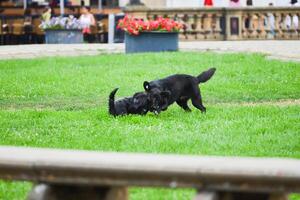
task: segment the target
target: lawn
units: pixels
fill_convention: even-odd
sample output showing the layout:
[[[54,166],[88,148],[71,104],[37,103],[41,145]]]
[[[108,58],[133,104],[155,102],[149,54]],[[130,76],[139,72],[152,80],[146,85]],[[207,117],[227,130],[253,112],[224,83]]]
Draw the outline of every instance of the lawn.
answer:
[[[264,55],[256,54],[181,53],[142,54],[128,55],[118,54],[69,58],[46,58],[27,60],[18,60],[0,61],[0,145],[8,145],[110,151],[160,153],[169,153],[203,155],[273,157],[281,157],[300,158],[300,103],[300,63],[284,62],[265,59]],[[114,118],[107,114],[107,98],[112,89],[119,87],[118,97],[129,96],[138,91],[143,91],[142,82],[152,80],[176,73],[184,73],[196,75],[210,67],[217,67],[217,72],[213,78],[201,86],[204,104],[207,108],[207,114],[202,114],[191,106],[193,112],[187,114],[178,106],[174,104],[166,111],[157,116],[150,113],[145,116],[130,116]],[[145,189],[134,188],[130,190],[131,199],[190,199],[194,190]],[[15,200],[23,199],[31,186],[29,183],[11,182],[1,181],[0,186],[0,199]],[[296,195],[292,199],[300,199]]]

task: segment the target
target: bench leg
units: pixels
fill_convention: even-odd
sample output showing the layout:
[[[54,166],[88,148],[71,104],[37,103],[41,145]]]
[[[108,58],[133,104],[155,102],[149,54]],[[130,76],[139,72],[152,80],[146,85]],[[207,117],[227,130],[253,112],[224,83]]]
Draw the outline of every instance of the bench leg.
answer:
[[[244,192],[226,192],[208,191],[198,191],[197,195],[195,196],[193,200],[288,200],[288,195],[283,193],[278,193],[272,194],[264,193]]]
[[[104,187],[82,186],[75,186],[59,185],[55,185],[39,184],[34,186],[27,199],[30,200],[80,200],[84,199],[93,200],[128,200],[128,192],[126,187]]]
[[[219,196],[218,196],[217,192],[209,191],[199,191],[193,200],[219,200]]]

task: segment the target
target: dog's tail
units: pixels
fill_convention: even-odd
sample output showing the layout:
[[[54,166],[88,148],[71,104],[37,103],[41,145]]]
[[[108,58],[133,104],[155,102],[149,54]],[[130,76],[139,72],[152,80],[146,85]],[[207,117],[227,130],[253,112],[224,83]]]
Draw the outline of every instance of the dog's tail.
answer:
[[[112,116],[116,116],[115,103],[115,95],[119,88],[116,88],[110,93],[109,98],[109,114],[114,115]]]
[[[197,76],[198,82],[199,83],[203,83],[209,80],[214,74],[216,70],[216,68],[212,68],[208,69],[209,70],[203,72],[199,75]]]

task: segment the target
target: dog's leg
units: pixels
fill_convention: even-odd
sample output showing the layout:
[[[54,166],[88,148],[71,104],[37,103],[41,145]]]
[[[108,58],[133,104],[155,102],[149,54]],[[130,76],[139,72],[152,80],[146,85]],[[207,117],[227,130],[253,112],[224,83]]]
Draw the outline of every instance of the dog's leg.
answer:
[[[192,104],[202,112],[206,112],[206,108],[204,106],[202,102],[202,96],[201,98],[200,88],[199,90],[198,86],[193,86],[193,94],[191,100],[192,98]]]
[[[192,98],[192,104],[197,108],[201,110],[201,112],[206,112],[206,109],[203,105],[201,99],[201,97],[197,98]]]
[[[177,100],[176,103],[186,111],[189,112],[191,112],[191,110],[188,106],[187,101],[188,103],[188,99],[179,99],[181,100]]]

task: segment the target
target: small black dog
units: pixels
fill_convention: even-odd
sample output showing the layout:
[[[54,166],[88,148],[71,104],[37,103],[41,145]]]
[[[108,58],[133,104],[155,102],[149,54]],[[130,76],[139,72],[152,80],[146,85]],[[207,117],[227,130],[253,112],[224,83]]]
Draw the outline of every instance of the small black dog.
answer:
[[[145,81],[143,85],[146,92],[150,93],[151,99],[161,95],[162,91],[169,93],[166,104],[159,104],[159,99],[158,101],[152,100],[152,101],[157,103],[151,103],[151,107],[150,110],[154,110],[157,114],[158,113],[167,109],[167,107],[175,102],[186,111],[191,111],[187,103],[190,98],[192,100],[192,104],[202,112],[206,112],[206,108],[203,106],[202,101],[200,90],[198,85],[207,81],[215,74],[216,68],[210,68],[209,70],[202,72],[199,76],[195,77],[190,75],[182,74],[178,74],[174,75],[161,79],[149,82]]]
[[[150,91],[152,92],[147,92],[148,96],[149,95],[150,104],[149,111],[159,115],[160,109],[156,109],[159,108],[161,108],[161,110],[166,110],[169,104],[169,100],[171,95],[171,92],[169,91],[162,91],[157,88],[154,88]]]
[[[150,100],[149,96],[151,96],[145,92],[140,92],[136,93],[131,97],[125,98],[115,101],[115,95],[118,89],[119,88],[116,88],[110,93],[109,98],[109,113],[114,116],[123,115],[133,114],[146,115],[150,108]]]

